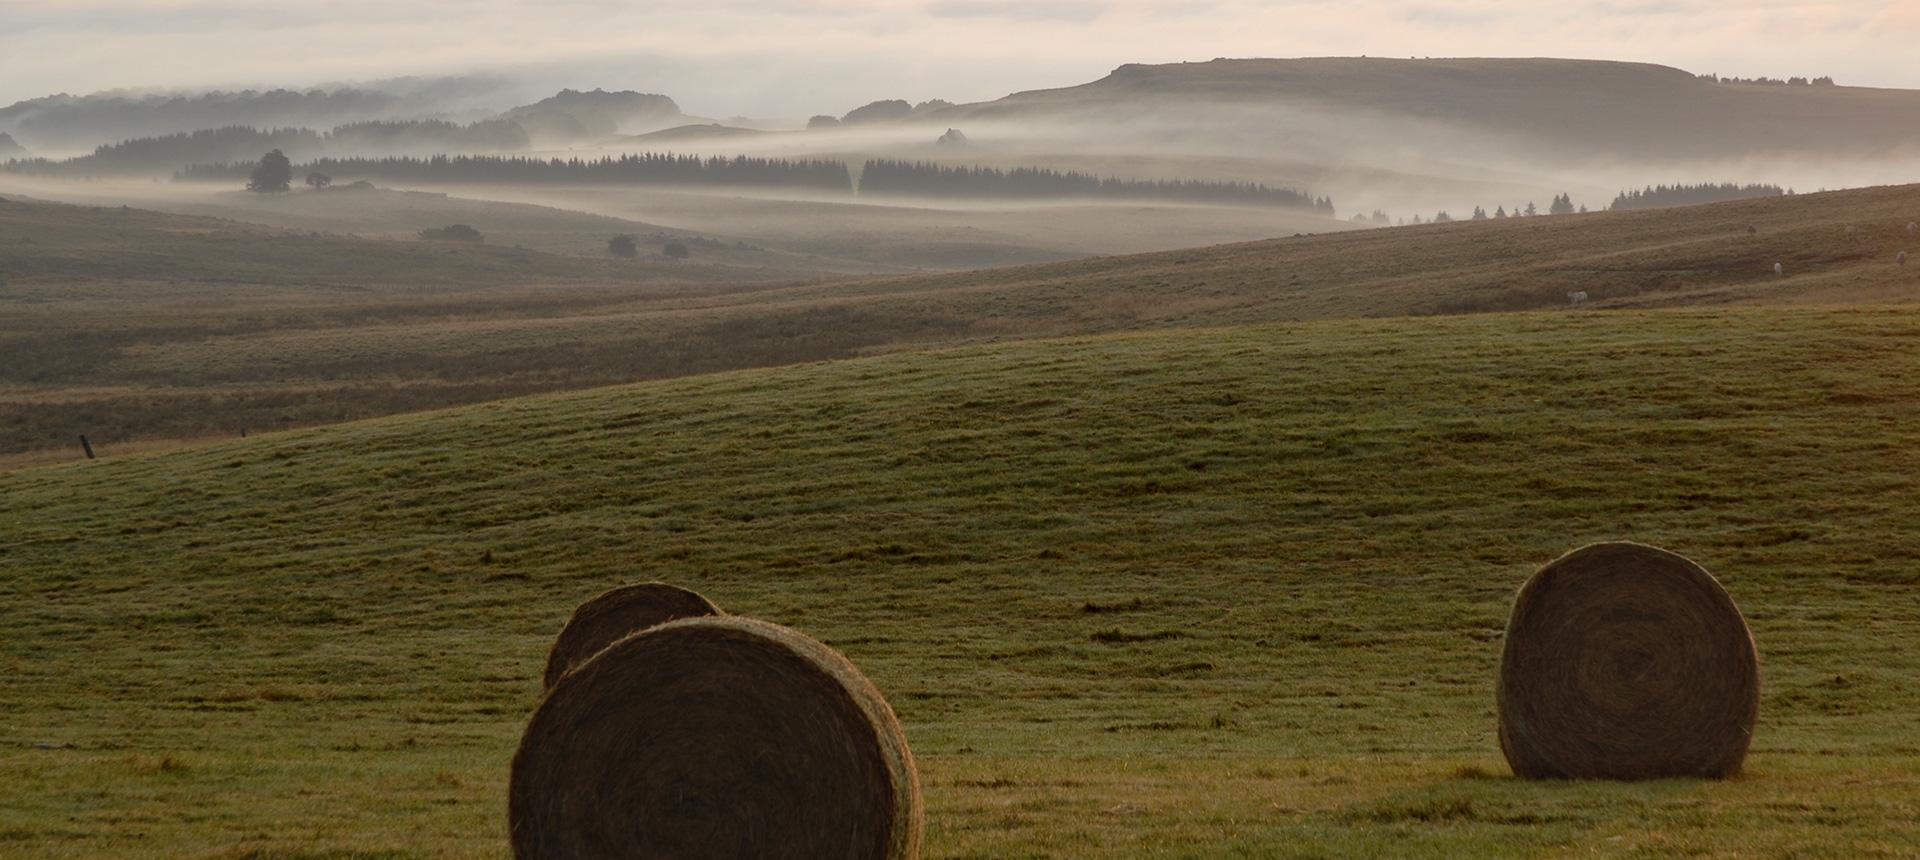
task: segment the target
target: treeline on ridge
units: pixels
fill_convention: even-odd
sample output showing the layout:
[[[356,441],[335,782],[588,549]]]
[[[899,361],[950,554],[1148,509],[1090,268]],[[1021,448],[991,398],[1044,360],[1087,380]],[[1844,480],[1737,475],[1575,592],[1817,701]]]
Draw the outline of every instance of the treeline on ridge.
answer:
[[[497,152],[526,150],[531,144],[528,133],[514,121],[489,120],[463,125],[439,120],[373,121],[343,124],[324,132],[306,128],[261,129],[247,126],[233,126],[134,139],[98,146],[92,154],[64,160],[24,159],[5,164],[9,171],[41,175],[80,176],[168,173],[198,162],[225,162],[256,158],[261,151],[280,150],[295,159],[312,159],[339,152],[378,153],[397,155],[454,151]]]
[[[1744,78],[1728,76],[1724,77],[1712,73],[1697,75],[1699,79],[1717,83],[1762,85],[1769,86],[1813,86],[1832,87],[1837,85],[1835,79],[1830,76],[1807,77],[1795,75],[1785,79],[1774,78],[1763,76],[1751,78]]]
[[[558,184],[767,186],[851,193],[857,190],[847,164],[837,160],[792,160],[743,156],[706,158],[660,152],[584,159],[485,155],[438,155],[429,157],[317,158],[295,166],[295,176],[318,173],[338,182],[364,181],[460,184]],[[1103,178],[1076,172],[1024,167],[1007,170],[878,160],[866,162],[857,191],[862,195],[912,195],[954,198],[1021,198],[1034,199],[1088,197],[1139,200],[1168,200],[1281,208],[1332,216],[1335,208],[1330,198],[1254,183],[1187,180],[1143,180]],[[173,174],[177,182],[246,182],[255,166],[253,161],[189,165]]]
[[[1609,207],[1612,211],[1622,211],[1673,207],[1759,198],[1783,196],[1792,192],[1775,185],[1722,183],[1716,184],[1650,186],[1640,190],[1620,192]]]
[[[868,160],[863,167],[859,187],[860,193],[938,197],[1021,198],[1092,197],[1146,200],[1175,200],[1294,209],[1333,217],[1334,207],[1331,199],[1262,184],[1227,181],[1123,179],[1033,167],[1018,167],[1005,170],[989,167],[949,166],[932,163],[891,160]]]
[[[304,92],[281,89],[264,91],[210,92],[193,95],[141,95],[113,92],[79,96],[63,94],[31,99],[0,107],[0,130],[11,130],[28,146],[45,150],[87,145],[100,141],[236,126],[257,128],[326,125],[390,116],[398,110],[425,110],[475,87],[451,79],[427,86],[410,96],[368,89],[313,90]]]
[[[296,174],[321,173],[338,180],[365,180],[484,184],[489,183],[713,185],[786,187],[851,192],[854,186],[845,162],[826,160],[789,160],[742,156],[702,158],[698,156],[646,153],[588,159],[474,155],[470,156],[319,158],[296,167]],[[174,174],[177,181],[245,181],[256,165],[251,161],[192,165]]]

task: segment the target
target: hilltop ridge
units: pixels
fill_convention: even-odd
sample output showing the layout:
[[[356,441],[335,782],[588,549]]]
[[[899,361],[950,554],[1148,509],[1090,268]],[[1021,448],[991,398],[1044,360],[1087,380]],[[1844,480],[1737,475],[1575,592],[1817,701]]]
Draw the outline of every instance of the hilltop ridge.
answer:
[[[1569,155],[1692,158],[1750,153],[1877,153],[1905,147],[1920,149],[1920,91],[1837,86],[1770,86],[1712,81],[1680,69],[1647,63],[1566,59],[1328,57],[1293,59],[1219,59],[1203,62],[1122,65],[1100,79],[1076,86],[1018,92],[997,100],[960,106],[938,114],[940,120],[1047,118],[1096,122],[1142,122],[1159,116],[1198,127],[1285,129],[1294,135],[1312,136],[1319,121],[1367,119],[1432,123]],[[1266,117],[1248,110],[1278,112]]]

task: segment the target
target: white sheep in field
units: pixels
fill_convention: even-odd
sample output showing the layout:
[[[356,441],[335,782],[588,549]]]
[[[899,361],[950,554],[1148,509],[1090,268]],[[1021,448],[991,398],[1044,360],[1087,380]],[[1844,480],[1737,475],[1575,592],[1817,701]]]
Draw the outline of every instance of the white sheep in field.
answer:
[[[1589,297],[1587,291],[1574,291],[1566,293],[1569,299],[1571,304],[1576,305],[1586,302]]]
[[[1910,222],[1906,227],[1906,231],[1911,236],[1920,236],[1920,222]]]
[[[1904,267],[1907,263],[1909,255],[1907,251],[1903,250],[1896,255],[1897,264]]]
[[[1776,277],[1783,276],[1784,274],[1784,267],[1782,263],[1776,262],[1773,266],[1773,270]]]

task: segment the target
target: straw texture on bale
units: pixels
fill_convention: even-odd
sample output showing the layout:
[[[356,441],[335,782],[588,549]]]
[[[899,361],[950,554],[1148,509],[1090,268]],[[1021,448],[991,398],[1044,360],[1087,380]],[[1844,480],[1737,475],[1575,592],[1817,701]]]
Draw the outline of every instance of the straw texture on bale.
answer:
[[[837,860],[902,860],[919,857],[923,820],[917,774],[900,723],[877,689],[842,655],[801,633],[763,621],[718,615],[670,622],[623,638],[560,679],[534,710],[512,765],[509,790],[510,837],[516,858],[833,858]]]
[[[1738,607],[1710,573],[1685,557],[1654,547],[1624,541],[1591,545],[1565,555],[1537,572],[1519,591],[1507,628],[1498,683],[1499,740],[1515,775],[1526,778],[1609,779],[1632,780],[1677,777],[1725,777],[1738,772],[1750,744],[1758,710],[1760,682],[1755,644]]]
[[[544,688],[550,688],[564,674],[613,643],[631,634],[666,622],[687,618],[720,615],[722,611],[704,596],[692,591],[663,583],[654,582],[617,587],[595,597],[577,607],[550,650],[544,676]]]

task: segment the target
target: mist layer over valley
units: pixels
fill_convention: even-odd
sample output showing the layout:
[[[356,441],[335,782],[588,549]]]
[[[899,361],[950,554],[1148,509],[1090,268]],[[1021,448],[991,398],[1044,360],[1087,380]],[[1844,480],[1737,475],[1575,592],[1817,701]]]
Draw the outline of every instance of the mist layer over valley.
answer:
[[[1810,82],[1733,82],[1645,64],[1563,60],[1415,60],[1323,58],[1123,66],[1097,82],[976,103],[882,101],[811,121],[688,116],[665,94],[571,90],[516,106],[479,110],[476,99],[512,91],[498,80],[448,79],[383,90],[242,93],[173,98],[117,96],[46,98],[0,110],[0,129],[20,144],[6,172],[16,176],[239,184],[262,151],[283,150],[303,174],[318,169],[337,181],[586,206],[589,211],[838,257],[835,241],[792,241],[791,218],[769,231],[753,206],[662,195],[647,187],[624,200],[525,177],[481,185],[446,171],[372,169],[379,159],[477,156],[548,161],[673,157],[843,164],[858,200],[801,182],[666,182],[674,191],[790,201],[782,213],[805,212],[809,231],[843,234],[842,251],[871,263],[941,268],[1004,264],[1130,249],[1141,235],[1162,235],[1158,219],[1190,224],[1157,248],[1331,230],[1335,220],[1372,226],[1546,208],[1559,195],[1588,210],[1606,209],[1619,193],[1659,185],[1754,183],[1800,191],[1902,182],[1920,170],[1920,94]],[[860,180],[873,163],[1081,175],[1106,184],[1185,183],[1266,188],[1328,203],[1323,212],[1304,206],[1301,218],[1279,218],[1236,200],[1111,193],[1096,201],[1059,186],[993,195],[949,190],[878,200]],[[1065,214],[1062,235],[1009,218],[978,218],[996,199],[1025,211],[1054,198],[1093,218]],[[928,222],[987,232],[979,243],[936,238],[948,251],[908,254],[861,246],[914,241]],[[880,240],[861,239],[898,216],[902,233]],[[82,143],[98,150],[72,158],[46,157]],[[1113,227],[1105,240],[1074,224],[1088,221]],[[1156,215],[1170,201],[1185,211],[1180,218]]]

